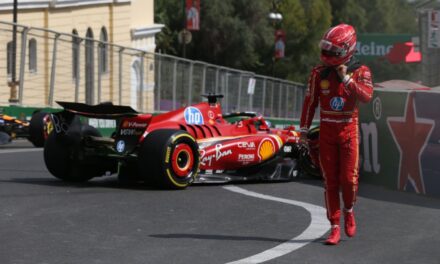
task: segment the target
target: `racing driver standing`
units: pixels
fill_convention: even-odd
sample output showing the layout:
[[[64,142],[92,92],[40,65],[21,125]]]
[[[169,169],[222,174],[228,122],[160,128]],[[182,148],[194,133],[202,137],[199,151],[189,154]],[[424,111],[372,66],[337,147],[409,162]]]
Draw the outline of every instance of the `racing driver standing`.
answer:
[[[344,226],[345,232],[348,237],[353,237],[356,232],[356,227],[353,209],[358,188],[358,169],[359,147],[358,116],[358,102],[366,103],[371,100],[373,91],[371,72],[368,67],[359,63],[354,56],[356,48],[356,32],[352,26],[345,24],[340,24],[329,29],[324,35],[319,44],[321,51],[320,59],[323,64],[314,67],[309,78],[307,90],[302,111],[300,127],[304,140],[315,113],[315,108],[320,105],[320,132],[319,141],[320,151],[319,155],[321,171],[325,182],[325,200],[327,212],[327,217],[331,225],[331,232],[325,243],[334,246],[340,242],[340,219],[341,215],[340,196],[340,190],[342,191]]]

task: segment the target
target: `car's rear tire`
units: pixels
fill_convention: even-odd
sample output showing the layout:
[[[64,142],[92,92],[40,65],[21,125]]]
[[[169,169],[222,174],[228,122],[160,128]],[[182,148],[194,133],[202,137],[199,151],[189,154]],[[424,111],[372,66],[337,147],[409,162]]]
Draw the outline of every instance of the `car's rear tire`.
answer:
[[[49,133],[48,128],[49,124],[45,124],[45,120],[47,117],[48,113],[38,111],[33,114],[29,124],[29,135],[28,140],[36,147],[44,147],[44,144],[47,138]]]
[[[0,145],[2,145],[10,143],[12,139],[10,135],[8,133],[1,131],[0,132]]]
[[[199,169],[199,158],[198,145],[193,137],[184,131],[168,129],[154,131],[147,135],[142,143],[140,148],[138,161],[140,174],[146,182],[149,182],[158,187],[169,189],[184,189],[193,182],[196,175]]]
[[[48,137],[45,143],[44,150],[44,160],[47,168],[53,176],[64,181],[75,182],[85,182],[96,176],[100,176],[103,172],[99,166],[90,166],[90,164],[82,162],[79,157],[80,137],[89,135],[92,136],[100,136],[100,133],[93,127],[86,125],[81,128],[81,135],[73,134],[59,135],[53,132]]]

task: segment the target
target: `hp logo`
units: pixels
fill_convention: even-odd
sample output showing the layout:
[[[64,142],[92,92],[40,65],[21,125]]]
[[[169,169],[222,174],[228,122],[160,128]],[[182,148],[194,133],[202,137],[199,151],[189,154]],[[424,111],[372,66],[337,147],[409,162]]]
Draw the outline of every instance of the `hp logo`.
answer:
[[[342,110],[344,106],[344,99],[341,97],[333,97],[330,102],[330,107],[335,111],[342,111]]]
[[[184,112],[184,114],[185,122],[188,124],[200,125],[204,124],[204,121],[203,116],[200,110],[194,107],[187,107]]]

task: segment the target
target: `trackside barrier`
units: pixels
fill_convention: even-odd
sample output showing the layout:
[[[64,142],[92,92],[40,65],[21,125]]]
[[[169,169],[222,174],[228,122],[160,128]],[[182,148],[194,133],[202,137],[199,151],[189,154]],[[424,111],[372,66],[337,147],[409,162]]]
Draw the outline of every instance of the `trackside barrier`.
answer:
[[[119,105],[129,105],[140,112],[165,112],[196,103],[202,100],[201,94],[211,93],[224,94],[222,105],[224,112],[253,111],[272,118],[289,119],[299,118],[302,103],[305,93],[305,84],[260,75],[250,72],[177,57],[119,45],[81,36],[75,33],[60,32],[49,29],[0,21],[0,45],[5,48],[0,53],[0,84],[4,84],[0,90],[0,105],[6,105],[10,102],[20,106],[47,107],[57,107],[56,101],[70,101],[94,104],[110,101]],[[13,42],[14,25],[17,29],[17,41]]]
[[[432,91],[409,91],[405,90],[393,91],[382,89],[375,89],[372,101],[368,104],[361,106],[360,113],[360,129],[361,133],[360,152],[360,181],[384,186],[389,188],[421,194],[440,197],[440,93]]]
[[[368,104],[361,104],[360,109],[360,123],[359,128],[361,133],[360,144],[360,181],[382,186],[393,189],[440,197],[440,125],[440,105],[440,92],[424,91],[389,91],[382,89],[375,89],[372,101]],[[29,119],[36,108],[30,107],[6,106],[0,108],[0,112],[22,119]],[[105,135],[110,135],[114,128],[110,123],[95,119],[88,122],[96,127]],[[298,125],[298,121],[268,118],[273,126]],[[45,108],[40,110],[51,112],[61,110],[53,108]]]

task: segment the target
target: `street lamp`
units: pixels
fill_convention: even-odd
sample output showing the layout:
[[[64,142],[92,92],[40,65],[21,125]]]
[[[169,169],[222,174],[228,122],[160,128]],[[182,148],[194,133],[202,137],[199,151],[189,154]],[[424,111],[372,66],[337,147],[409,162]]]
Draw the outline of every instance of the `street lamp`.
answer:
[[[271,21],[274,27],[277,27],[282,20],[283,18],[282,14],[278,11],[279,9],[279,5],[281,0],[272,0],[272,7],[271,11],[268,15],[268,17]]]
[[[280,25],[282,21],[283,17],[281,13],[278,10],[280,9],[278,8],[280,0],[272,0],[272,8],[269,14],[268,15],[268,19],[270,20],[275,31],[275,43],[280,39],[277,39],[283,36],[277,36],[280,34],[277,34],[283,31],[280,30]],[[277,54],[277,46],[278,45],[274,44],[274,53],[272,57],[272,77],[274,77],[275,65],[277,58],[281,58],[284,57],[284,37],[282,40],[283,49],[282,54]]]
[[[268,14],[268,18],[274,23],[272,24],[276,24],[282,21],[283,18],[281,13],[273,11],[272,11]]]

